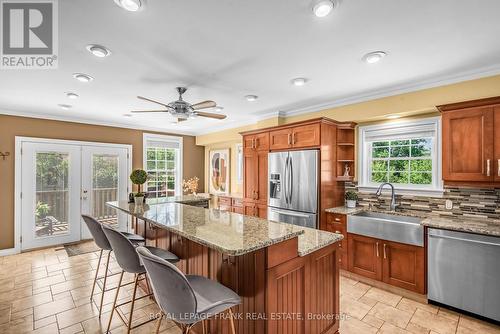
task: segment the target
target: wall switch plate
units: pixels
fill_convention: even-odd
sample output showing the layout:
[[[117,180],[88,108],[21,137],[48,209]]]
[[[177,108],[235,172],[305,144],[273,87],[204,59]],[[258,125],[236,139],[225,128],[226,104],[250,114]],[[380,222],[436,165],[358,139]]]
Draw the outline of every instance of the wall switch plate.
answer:
[[[450,200],[446,200],[445,203],[445,208],[448,210],[452,210],[453,208],[453,202]]]

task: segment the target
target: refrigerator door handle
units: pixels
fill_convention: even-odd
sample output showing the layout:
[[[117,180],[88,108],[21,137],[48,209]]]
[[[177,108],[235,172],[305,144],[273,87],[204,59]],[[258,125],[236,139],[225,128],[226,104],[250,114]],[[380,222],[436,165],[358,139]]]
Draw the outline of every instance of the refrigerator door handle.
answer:
[[[288,161],[289,157],[287,155],[285,162],[285,168],[283,182],[283,190],[285,198],[285,203],[288,204],[288,192],[287,194],[288,188],[287,184],[288,178],[287,172],[288,170]]]
[[[293,160],[291,156],[290,158],[290,170],[289,174],[290,184],[290,188],[289,192],[290,192],[289,198],[289,202],[290,204],[292,203],[293,191]]]
[[[282,210],[277,209],[273,208],[270,208],[270,211],[275,212],[279,214],[285,215],[288,216],[292,216],[304,218],[309,218],[310,216],[311,215],[297,212],[293,212]]]

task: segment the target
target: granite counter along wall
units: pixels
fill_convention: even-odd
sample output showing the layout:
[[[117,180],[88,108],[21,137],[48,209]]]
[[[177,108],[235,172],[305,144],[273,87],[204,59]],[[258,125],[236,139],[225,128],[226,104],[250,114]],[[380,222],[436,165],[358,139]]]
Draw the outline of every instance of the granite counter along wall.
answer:
[[[410,214],[429,216],[472,216],[482,218],[500,219],[500,189],[459,188],[446,186],[444,193],[442,198],[437,198],[421,196],[403,195],[398,195],[396,190],[396,202],[399,204],[398,211],[408,212]],[[375,195],[375,191],[369,193],[363,192],[359,192],[357,188],[357,183],[349,182],[345,182],[346,191],[353,190],[358,193],[358,205],[368,209],[370,202],[375,209],[386,210],[389,208],[390,200],[390,196],[383,195],[379,198]],[[453,209],[448,211],[445,207],[445,200],[453,200]]]

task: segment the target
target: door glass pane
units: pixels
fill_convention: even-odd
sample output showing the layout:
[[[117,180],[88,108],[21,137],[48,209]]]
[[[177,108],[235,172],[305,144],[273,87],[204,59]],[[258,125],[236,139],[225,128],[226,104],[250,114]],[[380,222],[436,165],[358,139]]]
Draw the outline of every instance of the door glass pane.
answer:
[[[91,189],[92,208],[93,216],[99,221],[103,223],[116,226],[118,224],[116,211],[105,205],[107,201],[118,201],[118,172],[119,160],[118,156],[113,155],[95,154],[92,157],[92,191]]]
[[[69,234],[69,227],[68,223],[69,211],[69,190],[68,186],[69,162],[69,154],[63,153],[47,152],[49,153],[36,153],[36,202],[34,216],[35,214],[35,238],[40,238],[50,236],[57,236]]]

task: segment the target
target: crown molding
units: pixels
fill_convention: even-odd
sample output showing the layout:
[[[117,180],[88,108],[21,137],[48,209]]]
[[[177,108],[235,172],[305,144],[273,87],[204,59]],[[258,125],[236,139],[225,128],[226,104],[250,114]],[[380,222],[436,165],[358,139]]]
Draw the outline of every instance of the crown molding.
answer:
[[[293,108],[283,111],[284,117],[289,117],[312,112],[316,112],[342,106],[365,102],[382,98],[404,94],[437,87],[449,85],[472,80],[494,76],[500,74],[500,64],[496,64],[471,71],[464,71],[458,74],[447,75],[436,78],[420,81],[415,83],[371,91],[356,95],[349,96],[332,101],[320,103],[303,107]]]
[[[128,124],[124,123],[99,121],[98,120],[81,118],[75,117],[69,117],[54,115],[40,114],[25,112],[1,109],[0,111],[0,115],[16,116],[21,117],[49,120],[77,123],[110,127],[129,129],[147,131],[158,132],[166,134],[176,134],[192,136],[196,136],[195,131],[170,130],[162,128]]]

